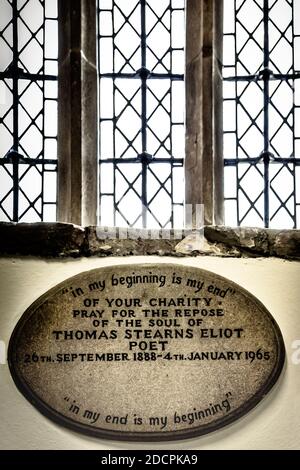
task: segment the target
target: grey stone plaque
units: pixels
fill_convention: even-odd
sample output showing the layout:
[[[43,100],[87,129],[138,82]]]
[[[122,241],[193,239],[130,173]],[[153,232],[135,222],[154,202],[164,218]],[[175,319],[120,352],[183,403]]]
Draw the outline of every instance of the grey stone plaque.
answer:
[[[241,417],[262,399],[278,379],[284,363],[285,353],[281,333],[275,321],[263,305],[251,294],[236,284],[216,274],[200,269],[174,264],[136,264],[101,268],[80,274],[65,281],[49,291],[28,308],[18,323],[12,335],[8,353],[10,370],[17,387],[34,406],[51,419],[74,430],[105,438],[129,440],[166,440],[186,438],[211,432]]]

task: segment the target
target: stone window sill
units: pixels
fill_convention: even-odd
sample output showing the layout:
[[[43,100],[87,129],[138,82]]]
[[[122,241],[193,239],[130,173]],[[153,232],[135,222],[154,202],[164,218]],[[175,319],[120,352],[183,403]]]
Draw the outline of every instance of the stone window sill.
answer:
[[[117,229],[106,229],[99,227],[80,227],[72,224],[62,223],[21,223],[20,224],[0,222],[0,255],[6,255],[35,256],[59,258],[96,256],[100,257],[113,256],[147,255],[172,256],[176,257],[209,255],[227,257],[276,257],[294,260],[300,260],[300,230],[280,230],[240,227],[236,228],[221,226],[205,226],[202,231],[188,234],[181,232],[163,230],[155,232],[155,238],[152,232],[146,230],[130,229],[127,238]],[[124,238],[117,238],[117,234]]]

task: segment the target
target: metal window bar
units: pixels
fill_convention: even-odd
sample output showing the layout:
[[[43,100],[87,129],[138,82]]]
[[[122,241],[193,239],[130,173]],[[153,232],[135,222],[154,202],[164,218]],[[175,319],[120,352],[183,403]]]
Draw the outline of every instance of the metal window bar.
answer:
[[[174,199],[174,169],[181,168],[183,173],[183,155],[179,158],[174,156],[172,137],[172,131],[184,125],[183,121],[176,122],[172,117],[173,83],[184,80],[184,73],[173,73],[173,54],[179,52],[183,55],[185,48],[173,46],[173,37],[177,32],[173,31],[172,15],[179,11],[184,19],[184,1],[172,0],[161,2],[166,4],[162,11],[157,10],[157,2],[143,0],[127,2],[132,5],[131,10],[122,10],[124,3],[116,0],[111,2],[111,7],[106,6],[110,2],[98,0],[98,34],[99,41],[98,54],[100,89],[102,79],[112,79],[113,116],[105,117],[100,113],[100,130],[104,122],[112,122],[113,142],[110,156],[100,150],[100,175],[105,171],[104,166],[111,165],[112,171],[112,190],[104,191],[100,182],[100,223],[102,223],[105,197],[113,200],[113,225],[120,225],[120,217],[129,227],[136,226],[149,227],[149,214],[156,225],[161,228],[174,226],[174,207],[183,208],[183,193],[180,201]],[[117,40],[121,30],[127,26],[138,41],[128,57]],[[157,111],[161,110],[168,115],[169,131],[164,137],[159,136],[151,123],[151,119]],[[170,201],[171,209],[164,221],[152,210],[151,205],[161,190],[164,194],[164,198]],[[132,138],[118,124],[127,109],[141,122]],[[149,40],[150,35],[155,33],[156,26],[162,28],[166,34],[168,43],[163,53],[156,52]],[[105,47],[103,42],[108,39],[112,44],[112,71],[102,72],[102,54]],[[135,195],[140,207],[139,213],[130,219],[132,208],[127,206],[124,211],[121,206],[130,192]],[[158,80],[169,81],[168,90],[161,96],[157,96],[150,84]],[[120,83],[127,80],[133,80],[139,83],[131,96],[126,95]],[[110,15],[112,26],[108,34],[102,32],[104,24],[101,20],[101,15],[106,13]],[[116,132],[126,141],[126,147],[121,151],[117,150]],[[149,196],[149,177],[158,184],[157,190]],[[168,174],[162,176],[156,166],[168,164],[170,168]],[[119,176],[126,185],[126,189],[121,195],[117,195]],[[153,151],[149,151],[149,135],[158,142],[158,147]],[[133,169],[138,164],[140,169],[130,178],[125,171],[131,165]],[[149,95],[155,100],[156,104],[150,112],[147,105]],[[121,96],[125,103],[121,111],[117,110],[117,97]],[[148,67],[148,53],[154,58],[155,63],[151,70]],[[150,14],[154,19],[152,27],[147,26],[147,21]],[[118,27],[116,23],[117,14],[124,22]],[[139,26],[132,18],[139,13]],[[121,57],[124,63],[117,66],[118,57]],[[105,131],[100,131],[100,142]],[[109,16],[105,18],[109,21]]]
[[[224,98],[224,104],[235,101],[235,129],[224,130],[224,140],[227,136],[235,136],[236,155],[231,158],[225,157],[224,162],[225,168],[231,167],[236,168],[235,196],[225,197],[225,201],[234,201],[236,205],[236,216],[238,225],[242,225],[251,211],[254,211],[266,227],[274,226],[274,222],[280,210],[284,210],[290,221],[291,228],[296,228],[300,217],[300,196],[296,189],[296,177],[300,178],[300,173],[296,174],[297,169],[300,165],[300,156],[295,149],[295,144],[300,137],[297,133],[295,115],[300,109],[300,103],[295,103],[295,86],[300,87],[300,71],[296,69],[295,60],[295,42],[299,40],[300,34],[295,32],[295,0],[234,0],[233,4],[234,12],[234,31],[224,33],[224,41],[233,39],[235,64],[223,64],[223,79],[225,83],[231,82],[235,84],[234,97]],[[257,108],[254,115],[243,105],[243,97],[251,83],[257,85],[261,91],[263,99],[262,106]],[[251,154],[243,143],[243,139],[251,129],[255,129],[257,135],[261,134],[263,139],[263,145],[258,155]],[[274,99],[282,83],[286,83],[292,96],[292,106],[288,113],[282,111]],[[285,125],[292,135],[292,153],[285,157],[280,154],[279,143],[275,141]],[[243,181],[252,167],[258,170],[256,181],[252,180],[254,186],[262,177],[263,181],[263,188],[250,198]],[[279,62],[273,58],[279,47],[287,47],[287,43],[291,50],[292,58],[288,69],[285,73]],[[248,49],[250,42],[256,51],[260,50],[262,54],[262,61],[255,73],[251,73],[250,67],[247,61],[249,54]],[[256,26],[252,29],[247,23],[247,18],[242,21],[239,17],[246,8],[254,8],[257,12],[258,18]],[[292,184],[285,197],[279,194],[279,185],[285,182],[282,178],[278,184],[280,174],[285,168],[291,177]],[[280,15],[280,9],[284,8],[291,18],[286,25],[277,26],[274,12],[276,7]],[[271,120],[269,115],[272,111],[272,116],[276,113],[281,121],[276,130],[270,131]],[[245,130],[240,129],[239,116],[242,110],[250,121]],[[242,47],[237,45],[238,28],[243,31],[245,38]],[[240,206],[240,195],[247,200],[248,208],[242,212]],[[233,67],[235,71],[234,77],[227,74]],[[263,31],[263,41],[259,40],[261,27]],[[242,91],[237,88],[242,83],[246,84]],[[272,28],[272,46],[270,42],[270,28]],[[246,170],[239,171],[244,165],[249,166]],[[245,75],[238,73],[241,69],[246,71]],[[270,196],[273,201],[273,206],[271,211]],[[263,196],[263,205],[258,203]],[[270,91],[270,85],[276,84]],[[278,39],[273,40],[276,34]],[[258,123],[262,119],[263,124]]]
[[[45,105],[57,102],[57,96],[48,84],[57,81],[57,74],[55,70],[57,65],[57,57],[46,44],[46,37],[55,44],[55,39],[46,33],[46,28],[57,24],[56,0],[52,0],[52,4],[47,0],[29,0],[22,2],[15,0],[2,0],[1,6],[3,18],[5,8],[6,18],[5,25],[0,31],[0,49],[7,57],[11,56],[11,60],[5,69],[0,70],[0,82],[5,98],[0,105],[0,131],[5,133],[6,139],[2,140],[0,160],[0,181],[2,181],[0,192],[0,219],[14,222],[25,221],[29,222],[47,219],[55,220],[56,196],[56,189],[52,176],[57,170],[56,140],[57,136],[52,133],[48,134],[45,119],[56,120],[55,112],[46,116]],[[51,200],[45,199],[45,191],[52,196]],[[40,110],[35,107],[35,101],[41,103]],[[45,158],[45,153],[52,153],[51,158]],[[36,169],[33,177],[31,173],[32,167]],[[32,151],[33,147],[39,145],[39,149]],[[45,151],[45,147],[48,143],[50,150]],[[45,210],[50,213],[45,215]]]

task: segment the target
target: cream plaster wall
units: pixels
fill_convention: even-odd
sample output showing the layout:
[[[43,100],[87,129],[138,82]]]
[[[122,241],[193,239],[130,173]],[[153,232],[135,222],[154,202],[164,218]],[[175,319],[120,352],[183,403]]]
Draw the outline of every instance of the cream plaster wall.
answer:
[[[230,279],[247,289],[265,304],[280,326],[286,345],[287,359],[284,372],[275,388],[255,409],[239,420],[227,427],[202,437],[182,441],[158,443],[129,443],[96,439],[84,436],[60,427],[44,417],[18,392],[9,373],[7,364],[0,365],[0,449],[107,449],[111,450],[138,449],[170,449],[185,450],[210,449],[300,449],[300,266],[300,262],[293,262],[276,259],[238,259],[210,257],[188,258],[183,259],[148,257],[147,261],[158,263],[165,262],[189,265],[213,271]],[[142,256],[128,258],[94,258],[63,261],[59,260],[46,260],[35,258],[0,258],[0,339],[7,345],[12,331],[17,321],[28,306],[43,293],[63,280],[80,272],[98,267],[116,264],[138,263],[146,260]],[[299,340],[298,350],[292,347],[294,340]]]

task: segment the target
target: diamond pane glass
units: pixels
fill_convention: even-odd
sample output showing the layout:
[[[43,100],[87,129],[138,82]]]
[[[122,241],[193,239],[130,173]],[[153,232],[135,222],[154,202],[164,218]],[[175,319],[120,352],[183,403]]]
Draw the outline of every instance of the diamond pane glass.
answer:
[[[300,163],[300,141],[298,116],[300,116],[300,80],[299,65],[300,43],[300,13],[298,0],[224,0],[223,85],[224,117],[223,136],[223,149],[225,169],[225,222],[237,225],[253,225],[277,228],[295,228],[300,225],[299,216],[300,193],[297,188],[298,167]]]
[[[55,220],[56,204],[57,137],[57,63],[58,59],[57,0],[0,0],[0,168],[0,220],[31,222],[45,220]]]
[[[100,224],[105,225],[112,225],[156,228],[173,226],[181,220],[180,211],[184,199],[183,174],[184,144],[184,89],[183,76],[184,72],[185,14],[185,2],[181,0],[129,0],[125,2],[121,0],[98,1],[98,62],[100,82],[99,86],[100,94],[99,98],[100,120],[99,134],[100,170]]]

